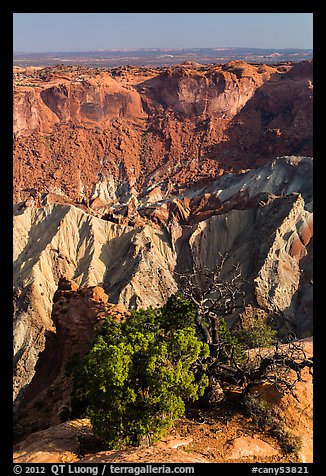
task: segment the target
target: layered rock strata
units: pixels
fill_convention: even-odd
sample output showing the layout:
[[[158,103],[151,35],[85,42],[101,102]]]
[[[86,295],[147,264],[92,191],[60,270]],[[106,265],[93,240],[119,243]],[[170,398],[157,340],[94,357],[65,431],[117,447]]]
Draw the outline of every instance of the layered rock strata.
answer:
[[[312,155],[312,61],[269,66],[233,61],[223,65],[198,65],[186,64],[161,69],[137,68],[106,70],[64,66],[31,70],[27,69],[14,73],[14,198],[16,202],[24,200],[32,193],[58,193],[80,204],[89,204],[98,197],[106,203],[125,200],[134,189],[140,194],[144,188],[160,185],[164,194],[197,183],[206,183],[226,172],[243,170],[264,164],[267,160],[282,155]]]

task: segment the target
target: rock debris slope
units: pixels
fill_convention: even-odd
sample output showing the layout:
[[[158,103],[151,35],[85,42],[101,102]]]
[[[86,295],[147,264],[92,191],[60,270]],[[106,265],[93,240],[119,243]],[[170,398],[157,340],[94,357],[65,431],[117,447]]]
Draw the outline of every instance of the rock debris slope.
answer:
[[[60,276],[64,274],[81,286],[102,286],[112,303],[120,303],[129,309],[163,304],[168,296],[178,290],[178,273],[191,269],[195,266],[213,268],[223,254],[227,253],[222,279],[229,279],[236,264],[240,264],[242,275],[245,280],[246,301],[273,313],[281,314],[284,330],[293,329],[301,338],[312,334],[311,302],[312,270],[310,249],[312,244],[312,197],[311,192],[312,158],[284,157],[275,160],[258,169],[241,174],[229,174],[218,179],[202,189],[186,192],[162,201],[140,201],[134,207],[133,216],[138,225],[130,226],[109,221],[86,212],[76,206],[57,203],[42,205],[23,203],[14,207],[14,282],[15,314],[14,325],[15,347],[15,396],[31,381],[38,354],[44,347],[46,330],[52,327],[51,315],[53,298]],[[159,223],[151,215],[165,206],[166,215],[159,214]]]
[[[110,300],[114,302],[122,302],[134,307],[138,305],[146,306],[160,304],[165,301],[168,295],[176,289],[172,276],[175,263],[175,257],[163,230],[153,230],[146,226],[141,229],[134,229],[111,223],[89,215],[75,207],[56,204],[38,208],[30,208],[16,212],[14,219],[14,234],[15,252],[14,256],[15,304],[14,333],[14,354],[17,365],[16,374],[17,390],[31,379],[38,352],[44,347],[44,331],[52,326],[51,316],[53,295],[56,290],[59,277],[62,273],[68,275],[82,286],[90,286],[99,284],[110,290]]]

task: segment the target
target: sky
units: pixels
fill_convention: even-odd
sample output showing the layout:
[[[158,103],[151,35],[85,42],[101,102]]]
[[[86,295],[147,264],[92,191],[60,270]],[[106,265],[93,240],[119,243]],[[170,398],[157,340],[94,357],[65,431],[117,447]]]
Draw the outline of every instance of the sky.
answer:
[[[313,13],[307,13],[14,13],[13,24],[13,48],[15,52],[38,52],[87,51],[111,49],[154,48],[200,48],[233,47],[268,48],[276,49],[289,48],[313,49]]]

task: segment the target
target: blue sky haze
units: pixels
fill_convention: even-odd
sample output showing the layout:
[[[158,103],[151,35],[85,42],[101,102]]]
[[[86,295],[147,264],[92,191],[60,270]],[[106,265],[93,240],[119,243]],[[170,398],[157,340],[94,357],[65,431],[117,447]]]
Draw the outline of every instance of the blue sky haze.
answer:
[[[153,48],[199,48],[222,47],[283,48],[301,48],[312,49],[313,13],[14,13],[14,51],[35,52],[86,51],[112,49]]]

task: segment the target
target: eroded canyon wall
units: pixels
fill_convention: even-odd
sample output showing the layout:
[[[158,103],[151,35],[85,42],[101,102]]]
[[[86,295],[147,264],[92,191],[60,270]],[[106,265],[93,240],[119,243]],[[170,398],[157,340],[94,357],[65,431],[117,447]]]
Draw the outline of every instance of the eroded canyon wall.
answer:
[[[227,254],[222,279],[228,280],[235,266],[240,265],[242,276],[247,283],[244,289],[247,302],[282,316],[284,330],[294,329],[299,337],[306,337],[312,334],[311,299],[312,275],[310,255],[312,232],[312,158],[285,157],[277,159],[254,171],[223,176],[197,192],[189,190],[183,195],[165,200],[139,202],[133,211],[138,221],[137,227],[114,223],[90,214],[71,204],[54,203],[45,205],[16,205],[14,220],[14,278],[15,318],[14,322],[16,375],[15,380],[15,395],[32,379],[38,354],[44,347],[46,330],[53,327],[51,316],[54,295],[61,275],[66,275],[80,286],[102,286],[107,294],[110,302],[123,304],[127,309],[160,305],[179,288],[178,275],[194,267],[213,269],[221,255]],[[165,205],[167,214],[160,214],[160,221],[151,221],[152,211]],[[184,214],[179,214],[184,203]]]
[[[134,189],[139,193],[149,187],[159,186],[164,194],[214,179],[226,172],[254,168],[277,156],[291,155],[312,156],[312,61],[271,66],[263,65],[252,65],[239,61],[233,61],[224,65],[205,65],[187,64],[159,69],[125,67],[108,70],[61,66],[32,71],[22,70],[14,75],[14,200],[20,202],[33,193],[57,192],[78,203],[88,204],[98,196],[123,198]]]

